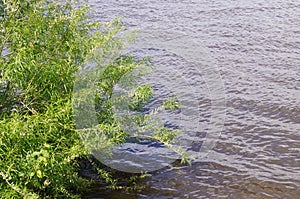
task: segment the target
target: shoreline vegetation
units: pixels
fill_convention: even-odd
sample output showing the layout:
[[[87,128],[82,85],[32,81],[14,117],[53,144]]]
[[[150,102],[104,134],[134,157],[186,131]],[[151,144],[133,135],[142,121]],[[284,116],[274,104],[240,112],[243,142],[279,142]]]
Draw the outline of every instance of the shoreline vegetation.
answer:
[[[57,1],[35,0],[22,1],[14,0],[5,1],[0,0],[0,103],[0,196],[6,198],[80,198],[82,193],[89,191],[92,184],[96,181],[103,181],[103,189],[108,188],[130,190],[136,190],[140,188],[136,181],[147,176],[146,174],[123,174],[122,180],[126,185],[120,181],[118,172],[106,167],[94,159],[84,145],[75,127],[72,108],[72,95],[76,72],[84,64],[86,57],[92,54],[94,50],[100,47],[109,51],[110,44],[120,42],[115,36],[124,29],[119,19],[106,23],[96,22],[89,19],[89,8],[85,6],[73,6],[75,1],[66,1],[62,4]],[[121,56],[107,66],[104,74],[100,78],[95,99],[98,120],[100,121],[100,126],[107,130],[111,140],[115,143],[123,143],[129,136],[116,125],[111,108],[111,101],[107,100],[111,97],[114,86],[122,76],[135,69],[147,64],[147,59],[135,61],[129,56]],[[147,84],[136,89],[136,93],[132,98],[131,109],[137,111],[141,110],[143,105],[148,102],[153,92]],[[153,137],[167,143],[176,135],[175,131],[168,130],[163,127]],[[179,106],[178,101],[170,100],[163,103],[166,108],[173,109]],[[84,174],[84,168],[97,173],[96,177]],[[141,118],[136,118],[137,122],[141,122]]]

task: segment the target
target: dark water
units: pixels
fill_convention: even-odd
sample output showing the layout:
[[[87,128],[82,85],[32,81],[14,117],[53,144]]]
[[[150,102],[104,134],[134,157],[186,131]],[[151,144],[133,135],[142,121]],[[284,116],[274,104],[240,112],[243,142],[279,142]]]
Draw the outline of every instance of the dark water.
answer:
[[[300,198],[300,1],[284,0],[274,0],[270,1],[258,0],[222,0],[211,1],[205,0],[168,0],[164,1],[144,0],[135,1],[129,0],[112,1],[108,0],[94,0],[89,3],[96,11],[95,19],[108,21],[117,16],[123,16],[123,22],[130,30],[144,28],[183,32],[196,41],[201,40],[203,46],[208,49],[209,55],[219,69],[225,86],[226,98],[226,118],[223,131],[215,146],[205,159],[196,161],[190,166],[185,166],[174,164],[154,172],[139,183],[146,188],[134,193],[126,193],[118,191],[109,191],[105,193],[96,191],[86,197],[101,198]],[[200,132],[204,131],[210,118],[210,99],[203,85],[198,94],[201,107],[198,120],[201,124]],[[159,74],[165,74],[169,69],[167,64],[175,66],[187,63],[178,56],[173,55],[165,51],[156,51],[151,54],[165,63],[166,68],[160,68]],[[200,75],[185,71],[190,79],[199,79],[199,86],[202,81]],[[157,82],[164,76],[157,76]],[[187,98],[193,98],[193,95],[186,95]],[[182,125],[188,127],[188,121]],[[160,89],[165,90],[163,84]],[[167,58],[172,61],[163,60]]]

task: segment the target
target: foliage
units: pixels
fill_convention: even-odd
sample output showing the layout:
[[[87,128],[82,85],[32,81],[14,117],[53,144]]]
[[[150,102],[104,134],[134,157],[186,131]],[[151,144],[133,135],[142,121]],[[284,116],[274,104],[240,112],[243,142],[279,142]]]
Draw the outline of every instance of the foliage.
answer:
[[[154,92],[152,86],[151,88],[151,84],[147,84],[138,87],[134,90],[133,95],[132,94],[129,104],[130,102],[130,108],[133,110],[139,110],[139,111],[143,110],[144,105],[145,105],[152,99],[153,95]]]
[[[33,198],[38,197],[79,197],[78,193],[86,189],[90,183],[77,175],[78,167],[76,159],[80,156],[89,156],[74,128],[71,98],[75,75],[76,71],[84,61],[86,56],[99,46],[105,45],[113,40],[116,33],[122,29],[119,20],[104,24],[88,21],[88,10],[86,6],[74,8],[71,1],[60,3],[55,1],[37,0],[20,1],[16,0],[0,2],[0,11],[1,15],[0,32],[1,41],[0,46],[0,86],[0,119],[0,196],[7,197]]]
[[[89,154],[83,145],[75,127],[72,106],[72,91],[76,73],[83,64],[88,56],[96,52],[99,47],[106,51],[110,50],[112,42],[122,45],[115,35],[123,29],[118,19],[108,23],[102,23],[89,20],[89,9],[85,6],[73,6],[74,2],[70,0],[65,1],[29,0],[25,1],[15,0],[4,1],[0,0],[0,119],[0,195],[4,197],[25,198],[54,197],[71,198],[80,197],[80,193],[88,188],[91,182],[78,176],[79,165],[77,160],[82,157],[89,158]],[[112,108],[113,103],[112,98],[114,86],[129,72],[145,65],[147,60],[134,61],[131,56],[120,56],[117,60],[107,65],[104,72],[99,76],[95,101],[99,124],[98,127],[108,136],[110,141],[115,144],[125,142],[129,136],[116,122],[115,114]],[[142,114],[143,106],[151,100],[153,93],[152,85],[144,85],[136,88],[130,97],[130,109],[136,112],[133,119],[142,129],[151,115]],[[177,131],[171,131],[161,126],[152,138],[168,143],[176,136]],[[93,163],[99,174],[112,187],[116,188],[117,180],[111,173]],[[164,106],[170,109],[178,108],[179,104],[171,98]],[[136,175],[128,180],[137,187],[135,183]]]
[[[71,107],[69,103],[59,102],[54,104],[44,113],[39,113],[32,115],[21,115],[17,113],[13,113],[10,118],[6,118],[0,121],[0,166],[2,179],[0,185],[0,192],[2,196],[18,197],[19,196],[26,197],[39,196],[72,196],[73,193],[79,191],[80,188],[88,185],[88,182],[78,177],[76,172],[78,168],[74,159],[86,153],[78,136],[72,129]]]
[[[12,54],[5,56],[1,55],[2,63],[5,59],[5,64],[1,66],[0,70],[5,70],[3,79],[9,79],[14,86],[25,92],[22,96],[22,102],[35,109],[41,109],[45,107],[49,100],[54,101],[58,99],[67,97],[72,91],[74,80],[74,74],[78,67],[84,60],[87,54],[100,45],[104,45],[122,28],[118,23],[103,25],[89,21],[87,17],[87,7],[81,7],[77,9],[72,9],[71,3],[61,4],[42,0],[38,1],[14,1],[5,4],[6,8],[6,13],[2,23],[4,27],[4,32],[2,41],[8,46],[8,51]],[[105,33],[101,34],[99,32],[92,34],[91,30],[106,27]]]
[[[179,108],[180,107],[180,103],[179,103],[177,98],[175,97],[171,97],[167,99],[168,100],[163,101],[162,105],[165,109],[174,110]]]

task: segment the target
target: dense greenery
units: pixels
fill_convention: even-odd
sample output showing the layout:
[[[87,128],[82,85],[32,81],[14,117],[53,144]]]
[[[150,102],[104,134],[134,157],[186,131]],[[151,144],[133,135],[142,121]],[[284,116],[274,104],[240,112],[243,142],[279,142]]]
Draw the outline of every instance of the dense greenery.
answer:
[[[4,197],[27,197],[31,198],[40,196],[63,197],[74,197],[89,185],[88,181],[79,177],[77,173],[79,169],[77,159],[84,156],[89,156],[75,130],[72,115],[72,105],[71,100],[75,74],[79,67],[84,61],[86,56],[98,47],[107,45],[114,40],[114,35],[122,29],[118,20],[111,23],[97,23],[88,20],[88,7],[82,7],[72,8],[72,2],[67,1],[63,4],[54,1],[36,0],[20,1],[14,0],[0,2],[1,13],[0,34],[1,39],[0,48],[1,55],[0,60],[1,81],[0,98],[1,103],[0,138],[0,195]],[[109,181],[114,182],[104,170],[100,172]],[[107,90],[111,89],[111,84]]]
[[[88,18],[89,9],[84,6],[73,7],[73,1],[66,1],[59,3],[61,1],[33,0],[22,1],[18,0],[0,0],[0,113],[0,197],[28,198],[49,197],[79,197],[81,192],[89,187],[91,182],[78,176],[80,158],[91,159],[89,154],[75,129],[72,106],[72,90],[74,85],[75,75],[88,56],[92,55],[96,49],[101,48],[109,51],[113,43],[123,44],[115,37],[123,28],[118,20],[108,23],[93,22]],[[124,142],[128,136],[115,122],[111,98],[114,86],[125,74],[144,65],[147,60],[135,61],[129,56],[121,56],[112,63],[109,63],[97,84],[96,106],[99,128],[106,129],[112,143]],[[136,88],[130,99],[130,109],[137,112],[134,121],[141,126],[145,120],[145,116],[141,113],[143,106],[152,98],[153,90],[150,85],[143,85]],[[168,143],[178,132],[168,130],[161,126],[152,138]],[[116,180],[108,172],[98,165],[92,162],[101,177],[112,187],[117,187]],[[176,100],[171,99],[163,104],[166,108],[174,109],[180,106]],[[128,182],[133,182],[136,177],[130,177]]]

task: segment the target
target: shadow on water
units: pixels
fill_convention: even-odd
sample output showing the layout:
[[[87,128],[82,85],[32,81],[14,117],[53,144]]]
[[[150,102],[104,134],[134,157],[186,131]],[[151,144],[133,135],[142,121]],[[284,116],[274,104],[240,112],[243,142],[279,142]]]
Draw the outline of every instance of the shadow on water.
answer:
[[[133,198],[131,199],[138,198],[143,198],[145,193],[150,193],[148,192],[155,193],[160,191],[147,186],[147,181],[151,180],[152,176],[158,175],[162,173],[166,170],[175,169],[183,169],[183,168],[187,169],[190,167],[187,165],[180,164],[180,160],[176,160],[169,166],[156,171],[144,173],[140,175],[131,173],[124,172],[112,169],[104,165],[95,158],[91,158],[91,160],[85,159],[80,159],[80,169],[79,174],[82,178],[95,181],[94,182],[91,187],[87,192],[83,194],[83,198],[96,198],[94,199],[109,198],[113,199],[116,198]],[[116,189],[112,188],[109,188],[110,183],[106,183],[104,179],[99,177],[97,172],[92,165],[95,163],[103,169],[112,173],[113,178],[118,179],[118,183],[116,185]],[[134,181],[131,181],[131,177],[135,179]],[[136,177],[141,176],[143,177]],[[152,196],[155,197],[155,195]]]

